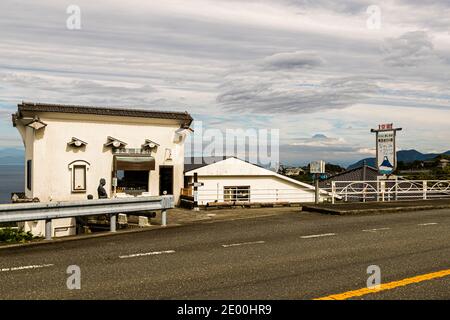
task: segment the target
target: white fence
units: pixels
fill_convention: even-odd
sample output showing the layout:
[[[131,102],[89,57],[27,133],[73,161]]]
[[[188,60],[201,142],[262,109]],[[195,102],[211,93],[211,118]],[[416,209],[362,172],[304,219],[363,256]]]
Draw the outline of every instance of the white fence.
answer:
[[[374,181],[333,181],[331,189],[332,199],[332,203],[335,203],[336,199],[340,199],[347,202],[356,201],[360,201],[364,202],[371,201],[394,201],[417,200],[442,199],[450,198],[450,180],[403,180],[397,179],[381,180]]]
[[[243,188],[240,187],[228,190],[220,189],[221,190],[213,189],[204,189],[200,187],[198,191],[198,203],[201,205],[214,202],[238,202],[261,203],[276,203],[287,202],[291,203],[314,202],[314,190],[292,189],[265,189]]]

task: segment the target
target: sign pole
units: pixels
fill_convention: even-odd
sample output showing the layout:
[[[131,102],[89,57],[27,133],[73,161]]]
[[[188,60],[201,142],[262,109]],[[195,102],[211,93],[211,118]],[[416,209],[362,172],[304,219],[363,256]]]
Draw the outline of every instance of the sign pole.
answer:
[[[194,211],[199,211],[198,202],[198,174],[196,171],[194,174],[193,195],[194,195]]]
[[[316,173],[315,176],[315,203],[316,205],[319,204],[319,200],[320,196],[319,191],[319,174]]]
[[[193,180],[194,180],[193,182],[188,184],[188,185],[193,187],[193,199],[194,197],[193,204],[193,210],[195,211],[199,211],[198,200],[198,187],[200,187],[204,185],[204,183],[200,182],[198,182],[198,173],[194,172]]]
[[[320,193],[319,182],[321,174],[325,173],[325,161],[321,160],[317,161],[314,161],[310,163],[310,173],[314,175],[315,179],[315,204],[319,204],[320,200]]]

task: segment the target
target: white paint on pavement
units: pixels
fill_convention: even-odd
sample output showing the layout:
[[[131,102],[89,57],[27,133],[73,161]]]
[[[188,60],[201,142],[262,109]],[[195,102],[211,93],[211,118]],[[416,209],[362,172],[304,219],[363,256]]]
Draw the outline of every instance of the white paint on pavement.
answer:
[[[225,248],[229,247],[232,247],[246,245],[258,244],[262,244],[266,242],[264,241],[256,241],[252,242],[247,242],[231,244],[225,244],[221,246]]]
[[[313,235],[301,236],[302,239],[316,238],[320,237],[333,236],[337,235],[334,233],[328,233],[324,234],[317,234]]]
[[[439,223],[422,223],[417,225],[422,226],[427,226],[432,225],[436,225]]]
[[[16,271],[25,270],[42,268],[54,266],[54,264],[45,264],[41,265],[32,265],[15,267],[5,268],[1,268],[0,271],[1,272]]]
[[[361,230],[364,232],[375,232],[380,231],[389,230],[392,228],[387,228],[388,227],[384,228],[379,228],[371,229]]]
[[[165,251],[158,251],[143,253],[138,253],[134,254],[126,255],[119,256],[119,258],[123,259],[128,258],[132,258],[146,256],[158,255],[165,254],[175,253],[175,251],[173,250],[167,250]]]

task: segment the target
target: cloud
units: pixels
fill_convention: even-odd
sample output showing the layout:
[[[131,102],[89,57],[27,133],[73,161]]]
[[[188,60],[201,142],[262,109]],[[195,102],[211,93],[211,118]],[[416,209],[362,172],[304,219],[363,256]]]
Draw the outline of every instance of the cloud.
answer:
[[[300,80],[281,78],[276,79],[272,78],[254,78],[250,76],[247,78],[242,78],[224,83],[220,88],[222,92],[217,96],[217,102],[226,110],[244,113],[249,113],[254,112],[272,114],[282,113],[293,114],[316,112],[334,109],[341,109],[363,101],[373,94],[377,92],[378,88],[374,80],[356,76],[350,77],[331,78],[324,80],[316,84],[302,84]]]
[[[306,138],[296,139],[296,141],[289,144],[289,146],[303,148],[304,150],[317,151],[325,151],[348,153],[371,154],[375,154],[375,149],[362,147],[354,143],[348,143],[344,138],[340,137],[337,138],[333,137],[329,137],[323,134],[316,134],[310,138]]]
[[[315,160],[324,160],[333,163],[343,165],[348,165],[362,158],[370,157],[374,155],[373,150],[369,149],[365,150],[364,148],[356,148],[349,145],[345,146],[331,146],[327,147],[307,146],[285,145],[280,145],[280,162],[283,164],[293,165],[306,164]]]
[[[19,72],[12,72],[0,73],[0,78],[2,82],[6,84],[5,90],[0,88],[0,94],[6,91],[13,92],[21,99],[14,101],[16,103],[22,100],[42,102],[85,104],[92,105],[92,104],[123,105],[125,100],[129,107],[144,105],[149,105],[153,101],[160,99],[158,92],[154,87],[148,84],[139,84],[131,82],[108,80],[90,80],[60,75],[49,75],[43,74],[39,75],[24,71]]]
[[[360,13],[366,10],[369,5],[373,4],[373,0],[349,0],[345,1],[325,0],[313,0],[315,1],[307,0],[283,0],[287,3],[300,9],[306,9],[323,10],[342,13],[347,14],[355,14]]]
[[[292,52],[278,53],[264,58],[262,64],[264,68],[271,70],[289,69],[302,68],[307,68],[319,66],[324,63],[323,59],[321,58],[315,53],[298,51]]]
[[[386,39],[382,49],[385,55],[383,60],[388,66],[401,67],[415,67],[423,63],[429,63],[430,60],[435,58],[436,56],[431,38],[426,31],[415,31],[411,32],[408,32],[397,38],[392,38]]]
[[[0,117],[3,117],[7,115],[9,116],[13,113],[12,110],[4,108],[0,108]]]
[[[323,134],[315,134],[312,138],[298,139],[290,145],[295,146],[314,147],[323,148],[327,148],[333,146],[343,146],[347,145],[347,144],[344,139],[340,138],[330,138]]]
[[[410,116],[413,110],[420,110],[422,119],[447,119],[441,114],[449,109],[448,81],[450,49],[450,3],[446,0],[388,0],[379,2],[382,12],[382,30],[366,29],[367,8],[373,0],[278,0],[191,0],[188,5],[182,0],[153,1],[76,0],[82,11],[82,30],[70,31],[66,28],[66,4],[52,1],[1,0],[0,5],[0,27],[2,34],[0,50],[0,108],[13,110],[20,100],[95,105],[105,105],[186,111],[191,112],[195,119],[205,119],[205,124],[220,128],[230,126],[279,128],[283,144],[296,143],[296,138],[320,131],[365,147],[357,131],[347,131],[355,109],[360,111],[352,126],[357,128],[360,121],[371,127],[376,119],[390,122],[393,113]],[[435,149],[448,149],[448,130],[431,124],[426,129],[427,134],[415,132],[408,136],[408,147],[426,148],[429,144]],[[0,124],[0,136],[19,135],[10,125],[9,112],[2,112],[6,120]],[[314,146],[291,146],[293,159],[306,156]],[[330,155],[341,158],[358,156],[357,151],[343,152],[347,146],[338,146],[342,152]],[[380,45],[385,49],[380,57]]]

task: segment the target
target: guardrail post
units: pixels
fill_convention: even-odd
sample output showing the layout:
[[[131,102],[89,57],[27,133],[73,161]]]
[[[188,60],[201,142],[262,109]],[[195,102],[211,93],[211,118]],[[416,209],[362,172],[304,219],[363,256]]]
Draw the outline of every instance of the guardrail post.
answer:
[[[161,213],[162,226],[167,226],[167,210],[162,210]]]
[[[46,219],[45,222],[45,239],[48,240],[52,240],[52,220],[50,219]]]
[[[111,214],[110,217],[110,232],[116,232],[116,227],[117,215],[115,214]]]

